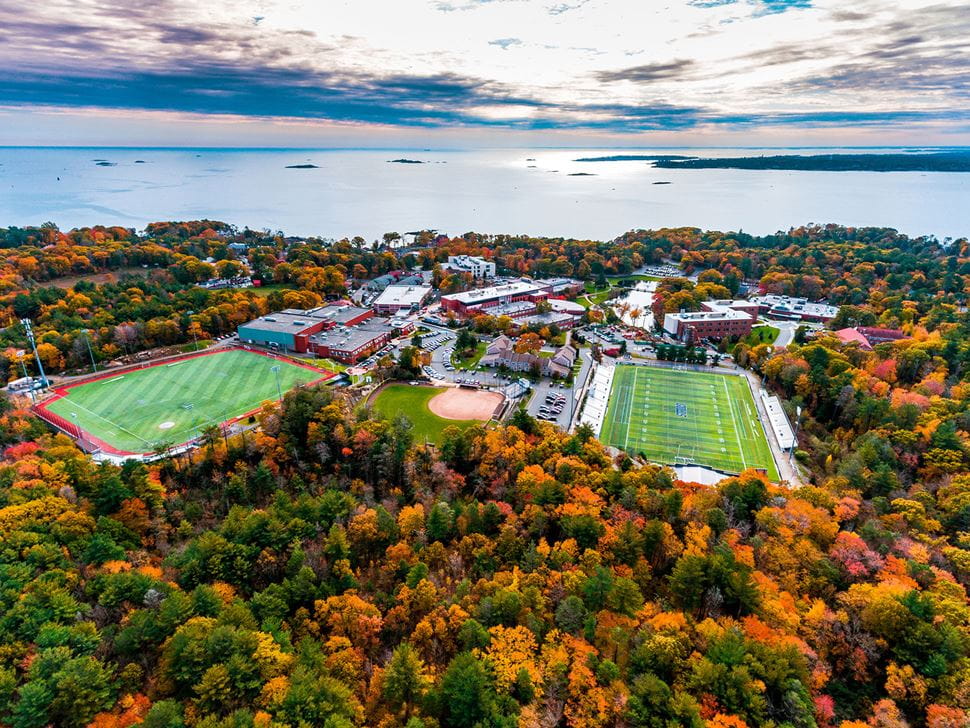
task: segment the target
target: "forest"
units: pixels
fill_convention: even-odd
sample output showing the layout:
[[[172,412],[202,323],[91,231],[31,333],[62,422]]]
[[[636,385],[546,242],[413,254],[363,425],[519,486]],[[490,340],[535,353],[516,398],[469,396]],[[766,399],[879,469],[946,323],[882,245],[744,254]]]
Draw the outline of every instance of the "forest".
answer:
[[[863,350],[826,332],[780,350],[738,343],[732,354],[786,401],[804,408],[798,457],[808,483],[792,491],[749,471],[710,487],[676,480],[672,472],[604,448],[586,427],[569,435],[520,411],[501,427],[450,428],[437,448],[419,444],[405,415],[388,420],[358,405],[350,392],[323,387],[295,390],[259,413],[259,430],[209,441],[192,453],[147,464],[97,465],[67,438],[50,432],[19,402],[3,400],[0,430],[0,726],[59,726],[419,728],[631,726],[713,728],[961,728],[970,721],[970,315],[970,253],[967,240],[912,239],[887,229],[810,226],[762,237],[694,229],[638,230],[606,242],[467,234],[394,250],[356,240],[298,240],[201,221],[152,225],[142,234],[118,228],[0,230],[0,302],[8,322],[6,345],[18,346],[15,318],[29,315],[53,365],[83,368],[82,333],[88,330],[97,358],[220,334],[258,312],[323,301],[357,282],[403,267],[422,266],[453,291],[469,283],[436,267],[451,254],[487,255],[509,272],[597,279],[630,273],[645,264],[672,261],[699,280],[672,279],[659,288],[660,307],[670,311],[754,282],[760,290],[828,300],[842,309],[830,328],[864,324],[900,328],[909,337]],[[263,297],[252,289],[206,290],[198,285],[232,262],[279,286]],[[58,287],[58,279],[111,271],[118,280]]]

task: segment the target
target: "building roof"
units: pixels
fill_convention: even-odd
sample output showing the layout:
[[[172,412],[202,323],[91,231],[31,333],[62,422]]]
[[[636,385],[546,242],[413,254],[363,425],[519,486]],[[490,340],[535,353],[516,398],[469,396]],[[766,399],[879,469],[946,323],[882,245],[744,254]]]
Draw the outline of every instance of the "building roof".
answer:
[[[281,332],[293,334],[297,334],[309,327],[324,321],[339,325],[352,321],[362,315],[371,313],[369,309],[357,307],[346,304],[332,304],[326,306],[308,310],[296,309],[286,309],[282,311],[266,315],[244,324],[248,328],[263,331]]]
[[[838,313],[838,307],[822,303],[809,302],[806,298],[799,298],[771,294],[767,295],[752,297],[750,301],[769,306],[774,311],[793,314],[814,316],[822,318],[834,318]]]
[[[333,349],[344,351],[353,351],[368,344],[375,339],[392,331],[395,327],[390,319],[384,318],[373,318],[355,326],[341,326],[314,334],[309,339],[314,344],[325,345]]]
[[[498,298],[508,296],[527,295],[545,290],[545,286],[531,281],[519,280],[499,285],[442,296],[442,299],[456,301],[465,305],[473,305]]]
[[[581,316],[585,311],[584,307],[578,303],[562,299],[549,299],[548,302],[553,312],[568,314],[574,316]]]
[[[416,285],[390,285],[385,288],[373,303],[374,306],[400,306],[404,307],[420,305],[424,300],[432,291],[431,287]]]
[[[871,350],[872,348],[871,344],[865,336],[854,328],[844,328],[835,332],[836,336],[844,343],[857,343],[863,350]]]
[[[745,312],[731,308],[725,308],[714,311],[684,312],[667,313],[664,317],[683,322],[686,324],[700,322],[734,321],[739,320],[751,320],[751,315]]]

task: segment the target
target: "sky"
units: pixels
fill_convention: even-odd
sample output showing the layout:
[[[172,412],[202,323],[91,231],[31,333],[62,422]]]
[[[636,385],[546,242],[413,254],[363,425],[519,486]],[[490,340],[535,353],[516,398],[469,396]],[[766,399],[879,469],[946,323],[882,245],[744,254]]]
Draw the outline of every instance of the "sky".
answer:
[[[127,0],[0,0],[0,145],[469,147],[474,146],[687,146],[970,145],[970,3],[905,0],[355,0],[159,0],[137,3]]]

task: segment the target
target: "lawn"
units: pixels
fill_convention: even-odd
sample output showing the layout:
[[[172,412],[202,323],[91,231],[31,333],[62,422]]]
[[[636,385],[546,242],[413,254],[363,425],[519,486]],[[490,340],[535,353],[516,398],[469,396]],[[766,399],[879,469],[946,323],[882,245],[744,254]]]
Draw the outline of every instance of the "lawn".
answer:
[[[479,341],[476,346],[473,354],[468,357],[461,357],[456,353],[452,353],[452,364],[457,367],[469,368],[475,366],[485,353],[487,346],[485,342]]]
[[[733,474],[752,467],[766,469],[770,478],[777,480],[778,473],[747,382],[743,377],[643,366],[617,366],[600,438],[603,442],[633,454],[643,453],[647,459],[664,464],[695,464],[707,466]]]
[[[253,287],[241,290],[246,290],[251,291],[259,297],[267,297],[274,292],[281,291],[294,290],[294,286],[287,284],[272,283],[268,284],[264,284],[258,287]]]
[[[205,428],[240,416],[258,407],[264,401],[278,398],[277,379],[272,367],[279,366],[279,385],[283,393],[298,385],[317,381],[327,375],[323,372],[244,350],[228,350],[138,369],[67,388],[65,395],[47,404],[46,409],[119,451],[127,453],[148,453],[158,444],[178,444],[198,437]]]
[[[435,415],[428,408],[428,402],[445,389],[440,387],[414,386],[403,384],[392,384],[383,388],[371,403],[375,411],[388,418],[392,418],[399,414],[405,414],[414,426],[413,433],[415,442],[427,442],[438,443],[445,428],[451,426],[465,428],[481,422],[477,420],[450,420]]]
[[[773,344],[781,332],[779,329],[768,325],[755,326],[749,335],[744,338],[744,342],[753,347],[762,344]]]

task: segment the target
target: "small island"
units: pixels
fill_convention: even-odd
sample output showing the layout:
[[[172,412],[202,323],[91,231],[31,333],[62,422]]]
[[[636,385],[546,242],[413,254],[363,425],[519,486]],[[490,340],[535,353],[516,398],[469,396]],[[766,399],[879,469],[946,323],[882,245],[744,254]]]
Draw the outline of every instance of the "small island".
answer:
[[[306,163],[302,164],[288,165],[285,167],[288,169],[313,169],[320,168],[316,165],[311,163]]]
[[[668,185],[673,184],[669,181],[656,181],[651,184],[655,185]]]
[[[398,159],[388,160],[388,163],[409,164],[423,164],[424,162],[420,160],[416,160],[404,158],[400,158]]]
[[[101,161],[96,161],[96,165],[106,167],[115,166],[118,164],[117,163],[104,160],[99,160]]]
[[[884,153],[796,155],[783,155],[748,157],[716,158],[659,159],[654,162],[653,167],[672,169],[728,169],[807,171],[927,172],[970,172],[970,153],[963,151],[928,153]]]
[[[583,172],[579,172],[577,173],[570,173],[566,176],[573,176],[577,177],[586,176],[598,176],[594,173]]]

